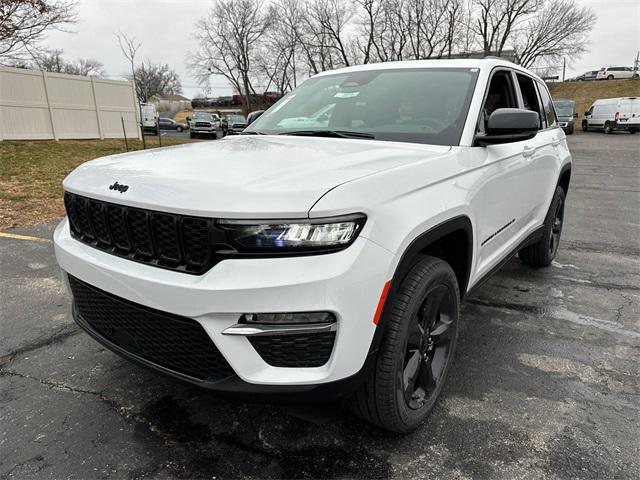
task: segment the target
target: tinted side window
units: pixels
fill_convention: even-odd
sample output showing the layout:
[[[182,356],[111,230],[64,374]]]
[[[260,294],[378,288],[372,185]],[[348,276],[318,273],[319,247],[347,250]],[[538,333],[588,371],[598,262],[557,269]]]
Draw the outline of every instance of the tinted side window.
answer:
[[[517,73],[517,79],[523,99],[523,107],[528,110],[538,112],[539,122],[538,129],[544,124],[544,113],[541,107],[534,82],[531,78]]]
[[[557,126],[557,121],[551,97],[550,96],[545,85],[538,84],[538,88],[540,96],[544,110],[546,118],[547,127],[553,127]]]

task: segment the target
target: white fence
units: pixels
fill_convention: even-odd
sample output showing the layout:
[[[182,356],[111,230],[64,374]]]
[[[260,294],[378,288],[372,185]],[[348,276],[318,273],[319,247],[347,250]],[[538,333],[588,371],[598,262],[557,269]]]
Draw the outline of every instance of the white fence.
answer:
[[[123,138],[125,134],[129,138],[141,138],[137,122],[139,118],[135,91],[131,82],[4,67],[0,67],[0,139],[86,139]]]

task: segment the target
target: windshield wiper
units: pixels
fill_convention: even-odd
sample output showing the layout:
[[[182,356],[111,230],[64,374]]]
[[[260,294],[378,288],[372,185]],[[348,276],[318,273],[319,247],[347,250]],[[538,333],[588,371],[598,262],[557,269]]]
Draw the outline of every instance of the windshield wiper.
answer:
[[[279,133],[278,135],[308,136],[326,137],[339,138],[354,138],[371,139],[375,139],[375,135],[367,133],[361,132],[346,131],[332,130],[299,130],[297,131],[291,131]]]

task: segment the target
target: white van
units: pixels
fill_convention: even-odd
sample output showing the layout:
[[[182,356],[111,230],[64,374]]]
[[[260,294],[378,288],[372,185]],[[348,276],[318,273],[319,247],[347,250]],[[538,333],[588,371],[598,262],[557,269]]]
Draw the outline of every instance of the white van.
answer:
[[[606,133],[610,133],[614,130],[626,130],[631,133],[635,133],[640,130],[640,97],[622,97],[616,98],[596,100],[585,114],[582,124],[582,130],[586,132],[590,130],[602,130]]]
[[[142,118],[142,125],[144,131],[148,131],[153,133],[157,133],[158,129],[158,115],[157,110],[155,104],[149,103],[141,103],[140,107]]]

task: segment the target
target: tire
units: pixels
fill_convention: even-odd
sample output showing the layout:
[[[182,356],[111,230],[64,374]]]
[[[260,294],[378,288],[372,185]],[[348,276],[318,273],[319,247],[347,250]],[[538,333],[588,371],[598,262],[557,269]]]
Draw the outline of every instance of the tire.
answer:
[[[385,307],[385,331],[375,363],[364,384],[354,395],[350,401],[350,408],[357,416],[392,432],[408,432],[417,428],[431,412],[441,392],[453,359],[458,333],[458,322],[460,297],[455,273],[447,263],[434,257],[425,256],[413,267],[402,282],[391,304]]]
[[[183,131],[183,128],[180,126],[179,125],[176,129],[177,132],[179,133]]]
[[[614,79],[614,75],[608,75],[607,78],[607,80],[612,80]]]
[[[568,130],[567,134],[572,135],[574,132],[574,126],[572,125]]]
[[[629,132],[631,134],[636,134],[638,130],[634,129],[630,129]]]
[[[190,137],[191,139],[195,139],[196,138],[196,134],[194,132],[190,132]]]
[[[585,120],[583,120],[582,125],[582,130],[583,132],[587,132],[589,131],[588,122]]]
[[[604,126],[604,130],[603,130],[605,134],[611,134],[613,130],[609,122],[605,122]]]
[[[543,234],[542,238],[536,243],[526,246],[518,252],[518,256],[525,264],[536,267],[544,267],[549,266],[556,256],[561,236],[564,217],[565,193],[563,189],[558,186],[555,192],[545,220]]]

